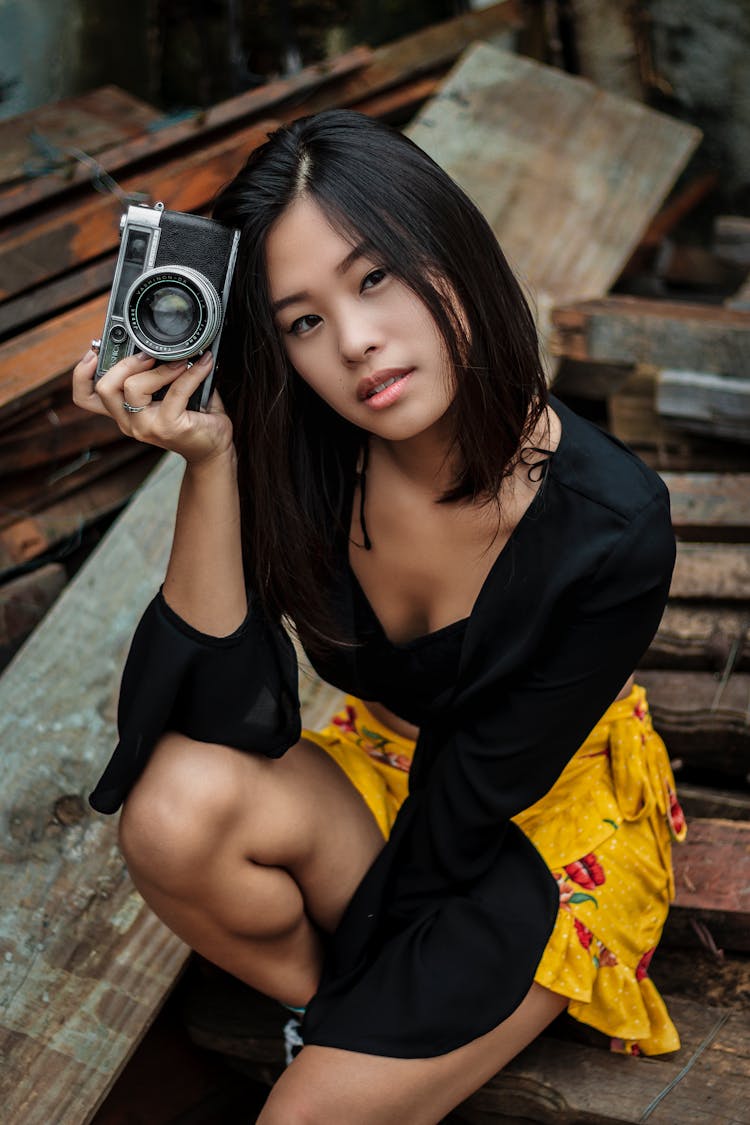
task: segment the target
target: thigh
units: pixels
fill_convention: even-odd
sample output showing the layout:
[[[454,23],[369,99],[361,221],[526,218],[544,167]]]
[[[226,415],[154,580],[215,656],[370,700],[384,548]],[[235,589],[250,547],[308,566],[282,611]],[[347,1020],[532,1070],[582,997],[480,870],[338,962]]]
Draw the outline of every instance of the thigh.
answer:
[[[389,1125],[394,1121],[408,1121],[410,1125],[436,1125],[449,1112],[478,1089],[530,1042],[566,1007],[567,999],[534,983],[519,1007],[504,1021],[488,1033],[447,1054],[425,1059],[404,1059],[362,1054],[339,1049],[311,1046],[305,1047],[277,1082],[258,1121],[258,1125],[289,1125],[303,1121],[309,1125]]]

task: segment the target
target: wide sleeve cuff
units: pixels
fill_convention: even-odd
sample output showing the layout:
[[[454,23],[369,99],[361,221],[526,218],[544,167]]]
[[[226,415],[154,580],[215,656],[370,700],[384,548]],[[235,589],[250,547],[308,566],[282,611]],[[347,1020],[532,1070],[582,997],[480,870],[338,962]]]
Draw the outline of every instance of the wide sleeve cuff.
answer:
[[[225,745],[278,758],[299,739],[301,727],[297,683],[297,663],[294,647],[282,626],[269,623],[252,603],[246,619],[232,635],[219,638],[198,632],[180,618],[167,604],[160,592],[147,607],[133,638],[123,674],[118,709],[119,742],[105,770],[89,798],[92,807],[102,813],[115,813],[142,771],[159,737],[167,730],[177,731],[197,740]]]

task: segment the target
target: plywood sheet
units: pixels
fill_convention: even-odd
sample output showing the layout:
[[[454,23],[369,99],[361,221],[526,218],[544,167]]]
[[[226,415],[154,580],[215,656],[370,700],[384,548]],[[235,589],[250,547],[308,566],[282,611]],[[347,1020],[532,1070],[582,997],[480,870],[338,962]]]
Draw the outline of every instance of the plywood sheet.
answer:
[[[602,296],[614,282],[699,140],[698,130],[635,102],[600,90],[590,82],[479,42],[468,49],[441,88],[406,132],[455,178],[486,215],[508,257],[535,297],[544,336],[548,335],[548,310],[553,303]]]

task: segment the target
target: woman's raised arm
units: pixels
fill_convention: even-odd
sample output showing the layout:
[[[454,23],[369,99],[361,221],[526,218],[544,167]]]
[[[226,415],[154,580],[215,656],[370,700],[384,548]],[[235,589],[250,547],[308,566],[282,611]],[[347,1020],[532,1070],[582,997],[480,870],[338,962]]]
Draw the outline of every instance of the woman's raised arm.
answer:
[[[96,354],[91,350],[76,367],[73,374],[73,398],[77,405],[92,412],[111,415],[123,433],[147,444],[177,452],[185,458],[186,466],[177,513],[172,550],[163,590],[166,601],[175,612],[195,629],[218,638],[233,633],[245,619],[247,608],[242,562],[235,452],[232,439],[232,425],[215,390],[206,414],[186,409],[189,398],[210,370],[211,352],[189,367],[185,362],[156,366],[153,358],[140,354],[119,361],[94,385]],[[162,400],[153,400],[151,395],[164,386],[168,388]]]

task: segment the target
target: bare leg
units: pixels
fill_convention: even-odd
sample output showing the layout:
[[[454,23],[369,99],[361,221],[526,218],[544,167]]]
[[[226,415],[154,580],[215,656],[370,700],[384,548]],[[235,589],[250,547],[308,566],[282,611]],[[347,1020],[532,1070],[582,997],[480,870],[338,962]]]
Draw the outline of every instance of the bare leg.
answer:
[[[534,983],[517,1011],[490,1032],[445,1055],[424,1059],[401,1059],[355,1053],[344,1050],[312,1046],[305,1046],[275,1085],[258,1120],[258,1125],[381,1125],[392,1125],[393,1120],[414,1125],[434,1125],[468,1096],[477,1090],[542,1031],[567,1005],[566,999]]]
[[[192,741],[176,734],[163,738],[127,802],[121,820],[120,842],[134,882],[155,913],[192,948],[252,986],[283,1002],[304,1006],[317,989],[325,933],[333,930],[360,880],[383,845],[383,838],[362,798],[343,773],[319,747],[302,741],[278,761]]]

